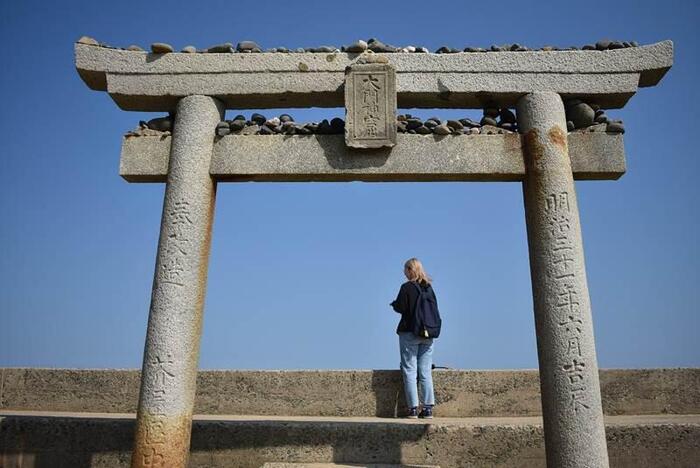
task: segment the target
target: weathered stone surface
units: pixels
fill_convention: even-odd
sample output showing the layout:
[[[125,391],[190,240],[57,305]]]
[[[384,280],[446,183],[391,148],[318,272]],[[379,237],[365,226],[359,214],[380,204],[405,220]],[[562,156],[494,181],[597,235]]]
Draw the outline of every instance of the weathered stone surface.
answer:
[[[606,131],[608,132],[615,133],[619,133],[621,134],[625,132],[625,129],[623,123],[618,121],[614,121],[612,122],[608,122],[606,125]]]
[[[575,130],[591,126],[594,122],[595,112],[587,103],[578,101],[570,104],[566,105],[565,109],[566,113],[566,120],[573,122]]]
[[[252,125],[244,127],[240,133],[240,135],[246,136],[249,135],[253,135],[257,134],[261,127],[258,125]]]
[[[346,69],[345,90],[345,107],[346,111],[345,128],[345,142],[347,146],[355,148],[370,148],[393,147],[396,143],[397,134],[396,119],[396,80],[394,68],[387,64],[359,64],[350,66]]]
[[[497,125],[497,121],[494,117],[485,116],[481,118],[480,124],[483,126],[489,126],[496,127]]]
[[[231,129],[229,125],[229,123],[224,121],[225,122],[220,122],[216,127],[216,135],[219,136],[225,136],[231,133]]]
[[[346,47],[345,46],[345,51],[351,53],[361,53],[368,49],[368,45],[365,41],[361,40],[358,40],[352,44]]]
[[[605,468],[609,466],[590,303],[587,282],[577,201],[567,141],[567,125],[562,97],[553,92],[527,94],[519,100],[517,108],[518,124],[523,134],[526,174],[523,184],[540,376],[542,393],[542,403],[548,466],[574,468],[596,467]],[[589,114],[592,122],[593,109]]]
[[[149,120],[147,123],[148,128],[159,131],[163,132],[172,130],[172,118],[168,117],[160,117]]]
[[[226,414],[354,416],[392,417],[403,409],[403,394],[399,370],[351,371],[198,371],[195,412],[201,414]],[[98,370],[11,368],[0,370],[0,378],[4,383],[0,388],[0,410],[80,411],[114,413],[130,413],[135,411],[138,397],[139,370]],[[533,416],[541,414],[538,372],[533,370],[498,371],[434,370],[438,417]],[[600,371],[600,378],[604,412],[610,415],[673,414],[700,414],[700,369],[612,369]]]
[[[174,52],[173,48],[170,44],[157,42],[158,43],[155,43],[151,44],[151,49],[152,53],[157,54],[162,54]]]
[[[231,135],[221,138],[215,143],[210,172],[218,181],[498,181],[521,181],[525,173],[520,136],[518,134],[445,137],[399,134],[395,148],[358,151],[346,148],[342,137],[330,135],[294,136],[277,136]],[[619,178],[626,171],[622,136],[612,134],[590,133],[573,133],[568,136],[570,155],[575,178],[579,180],[606,180]],[[125,137],[122,143],[122,155],[120,163],[120,175],[130,182],[164,182],[168,166],[170,137]],[[243,132],[257,133],[258,127],[246,127]]]
[[[93,89],[107,91],[123,109],[155,111],[173,110],[178,97],[194,94],[216,95],[229,108],[298,107],[308,106],[338,107],[343,105],[344,69],[368,54],[336,53],[331,55],[314,53],[206,54],[165,54],[157,60],[148,60],[148,55],[76,43],[76,66],[83,80]],[[654,86],[670,67],[673,60],[673,45],[669,40],[658,44],[607,51],[511,52],[472,54],[372,54],[383,57],[396,69],[397,103],[399,107],[482,107],[484,93],[499,107],[513,107],[522,93],[541,90],[554,91],[566,96],[579,97],[607,108],[621,107],[640,86]]]
[[[433,128],[433,132],[437,135],[447,135],[452,133],[451,129],[445,124],[441,124],[439,125],[438,125]]]
[[[239,52],[261,52],[261,48],[256,42],[250,41],[242,41],[237,44],[236,49]]]
[[[99,42],[93,38],[88,36],[81,36],[77,41],[78,44],[83,44],[93,46],[99,46]]]
[[[235,50],[233,45],[234,44],[226,42],[228,43],[218,44],[207,48],[207,52],[210,53],[230,53],[234,51]]]
[[[208,174],[215,135],[215,127],[223,117],[223,108],[214,98],[203,96],[188,96],[178,102],[170,153],[170,161],[163,205],[163,210],[143,362],[142,378],[133,454],[134,467],[148,466],[140,460],[160,459],[163,466],[182,467],[187,461],[192,413],[194,403],[202,319],[215,194],[215,183]]]
[[[259,468],[266,463],[279,461],[347,464],[358,463],[435,465],[447,468],[478,467],[501,468],[545,468],[542,424],[540,418],[505,418],[435,419],[430,422],[372,418],[228,417],[197,417],[193,424],[189,468]],[[134,423],[133,416],[96,415],[92,417],[77,414],[70,417],[23,416],[0,416],[0,452],[9,466],[24,466],[32,459],[34,466],[115,468],[128,467]],[[696,468],[700,463],[700,415],[677,416],[609,417],[606,426],[612,466],[618,468]]]
[[[398,51],[397,47],[390,45],[384,43],[375,38],[372,38],[367,41],[369,49],[376,53],[393,53]]]
[[[251,121],[254,122],[259,125],[263,125],[266,121],[267,120],[265,116],[261,114],[257,113],[253,113],[251,116]]]
[[[234,119],[234,120],[230,122],[229,127],[231,131],[236,131],[236,132],[244,129],[246,125],[246,121],[244,118],[243,120],[239,119]]]
[[[458,130],[460,130],[464,128],[464,126],[460,121],[456,120],[448,120],[446,125],[453,129]]]

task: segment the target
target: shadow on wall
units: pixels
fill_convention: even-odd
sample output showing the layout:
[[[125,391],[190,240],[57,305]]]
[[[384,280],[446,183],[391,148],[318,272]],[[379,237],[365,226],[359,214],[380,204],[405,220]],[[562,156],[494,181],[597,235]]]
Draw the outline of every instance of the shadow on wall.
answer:
[[[364,405],[370,403],[367,413],[386,420],[353,419],[328,421],[312,421],[281,419],[274,416],[263,416],[254,420],[198,420],[193,423],[190,467],[233,466],[244,468],[258,468],[266,462],[295,461],[353,463],[375,463],[398,464],[402,462],[402,445],[423,439],[428,431],[428,424],[403,424],[392,420],[406,411],[401,373],[397,370],[372,370],[370,382],[356,382],[359,386],[370,385],[373,401],[355,402]],[[0,417],[0,467],[5,468],[84,468],[96,466],[129,467],[134,434],[134,421],[131,417],[97,418],[21,416]]]
[[[394,418],[404,414],[407,410],[406,406],[402,380],[400,372],[395,370],[373,370],[371,377],[371,387],[375,397],[375,416],[385,418]]]
[[[398,424],[389,420],[385,422],[341,421],[326,422],[295,420],[281,420],[271,417],[258,420],[234,421],[199,420],[193,423],[191,447],[190,467],[234,466],[241,468],[258,468],[267,462],[288,461],[401,464],[402,444],[418,441],[425,437],[428,431],[429,424]],[[134,420],[129,418],[31,417],[24,416],[8,416],[0,419],[0,460],[3,468],[84,468],[96,466],[129,467],[134,430]]]

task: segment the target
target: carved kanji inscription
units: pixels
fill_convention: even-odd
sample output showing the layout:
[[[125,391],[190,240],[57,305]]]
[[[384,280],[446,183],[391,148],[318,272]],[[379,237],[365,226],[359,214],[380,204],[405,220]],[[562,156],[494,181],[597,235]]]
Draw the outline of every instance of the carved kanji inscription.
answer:
[[[396,97],[395,70],[390,64],[357,64],[346,68],[345,93],[346,119],[345,136],[346,146],[358,148],[368,148],[391,147],[396,144]]]

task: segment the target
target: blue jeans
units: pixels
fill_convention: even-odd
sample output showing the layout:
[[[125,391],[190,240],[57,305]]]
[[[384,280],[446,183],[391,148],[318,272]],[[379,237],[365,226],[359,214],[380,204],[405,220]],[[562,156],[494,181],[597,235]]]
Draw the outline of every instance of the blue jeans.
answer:
[[[403,377],[405,395],[407,406],[410,408],[419,406],[418,387],[417,383],[420,383],[420,399],[424,405],[434,405],[434,393],[432,377],[432,364],[433,340],[419,337],[410,332],[400,332],[399,339],[401,358],[401,369]]]

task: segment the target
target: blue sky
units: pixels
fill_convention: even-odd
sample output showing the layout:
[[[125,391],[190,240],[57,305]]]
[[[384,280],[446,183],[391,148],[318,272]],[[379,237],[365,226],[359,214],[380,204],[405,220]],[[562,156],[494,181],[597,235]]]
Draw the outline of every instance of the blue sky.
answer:
[[[164,41],[180,48],[191,43],[200,48],[227,41],[255,40],[264,47],[338,45],[374,36],[394,45],[455,46],[518,42],[534,47],[545,45],[582,45],[606,37],[650,43],[671,38],[675,44],[675,65],[658,87],[642,89],[623,110],[609,110],[609,116],[625,120],[628,173],[617,182],[577,182],[577,186],[600,367],[653,367],[700,366],[700,238],[697,140],[700,8],[696,2],[617,1],[598,4],[575,2],[501,2],[490,8],[470,2],[403,2],[165,2],[158,5],[141,2],[1,2],[0,7],[0,42],[4,47],[0,92],[0,220],[0,366],[136,368],[141,364],[164,187],[159,184],[128,184],[117,175],[121,135],[154,114],[121,112],[106,94],[90,91],[80,80],[73,66],[73,42],[83,34],[116,46]],[[219,184],[200,362],[202,368],[261,369],[342,368],[396,368],[399,361],[395,328],[398,316],[388,307],[402,281],[402,263],[417,255],[433,277],[446,327],[435,349],[435,363],[460,368],[533,368],[537,366],[533,315],[521,186],[517,183],[271,184]],[[307,121],[343,115],[342,109],[290,110],[297,119]],[[477,115],[472,111],[420,110],[418,116]]]

